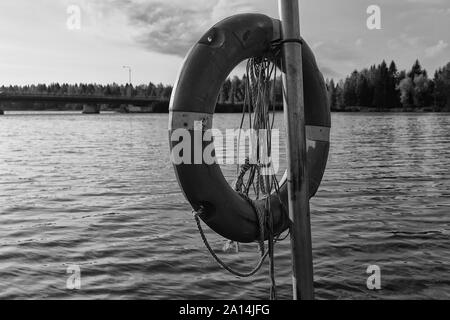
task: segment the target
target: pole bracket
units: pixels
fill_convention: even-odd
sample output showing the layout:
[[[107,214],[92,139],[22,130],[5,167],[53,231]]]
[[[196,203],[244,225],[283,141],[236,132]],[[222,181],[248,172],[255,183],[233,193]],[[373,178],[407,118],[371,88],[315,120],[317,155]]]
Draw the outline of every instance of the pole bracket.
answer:
[[[286,38],[288,39],[283,39],[278,42],[279,45],[282,45],[286,43],[298,43],[302,45],[303,45],[303,39],[295,38]]]

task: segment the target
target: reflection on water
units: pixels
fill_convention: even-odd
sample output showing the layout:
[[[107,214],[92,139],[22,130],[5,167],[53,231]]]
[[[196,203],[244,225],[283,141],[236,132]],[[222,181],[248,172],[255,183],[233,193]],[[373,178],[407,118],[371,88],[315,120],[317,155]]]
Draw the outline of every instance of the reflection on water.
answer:
[[[147,299],[170,298],[268,298],[267,267],[251,279],[238,279],[219,268],[209,256],[197,232],[190,210],[177,185],[169,159],[167,137],[167,115],[133,115],[107,114],[95,115],[34,113],[30,114],[9,114],[0,118],[0,298],[136,298]],[[311,203],[316,296],[321,299],[352,298],[390,299],[395,298],[450,298],[450,215],[450,114],[333,114],[332,144],[327,171],[318,193]],[[289,240],[277,245],[276,269],[280,298],[291,297]],[[257,258],[256,245],[243,245],[240,254],[229,253],[220,255],[238,269],[248,267]],[[366,290],[366,267],[373,264],[380,265],[382,291],[375,292]],[[79,265],[81,269],[81,291],[66,290],[67,265]],[[238,127],[239,115],[216,115],[216,123],[219,128]],[[224,240],[208,233],[215,248],[220,250]],[[225,175],[231,180],[236,168],[224,166]]]

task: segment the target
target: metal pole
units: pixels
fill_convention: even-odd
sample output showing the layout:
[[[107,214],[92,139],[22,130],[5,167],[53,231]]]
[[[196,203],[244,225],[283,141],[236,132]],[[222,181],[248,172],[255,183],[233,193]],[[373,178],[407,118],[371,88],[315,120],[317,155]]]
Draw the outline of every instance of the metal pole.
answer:
[[[301,43],[293,39],[300,39],[299,8],[298,0],[279,0],[279,11],[282,24],[282,31],[283,39],[288,39],[283,45],[282,51],[283,57],[283,67],[285,71],[283,78],[284,98],[284,112],[287,135],[288,183],[290,229],[292,252],[293,282],[293,299],[309,300],[314,298],[312,253],[309,198],[309,181],[307,167],[304,103],[302,59]]]

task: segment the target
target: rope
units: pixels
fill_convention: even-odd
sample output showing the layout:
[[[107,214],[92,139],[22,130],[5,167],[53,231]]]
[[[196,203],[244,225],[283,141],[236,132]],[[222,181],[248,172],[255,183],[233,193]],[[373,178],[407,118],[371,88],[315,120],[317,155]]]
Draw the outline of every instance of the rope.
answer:
[[[247,171],[251,169],[251,165],[249,163],[249,159],[250,158],[246,157],[245,162],[245,164],[241,166],[241,168],[239,172],[238,177],[235,183],[235,187],[234,188],[237,192],[245,194],[249,192],[244,192],[247,190],[243,190],[244,184],[244,177],[247,172]]]
[[[263,263],[269,252],[262,253],[258,263],[250,272],[244,273],[233,269],[223,262],[217,255],[211,247],[202,228],[199,216],[204,212],[202,207],[199,212],[193,211],[194,217],[201,237],[206,247],[210,253],[212,257],[216,260],[216,262],[229,272],[237,276],[242,277],[249,277],[253,275],[260,270]]]
[[[258,206],[256,202],[255,202],[245,194],[243,193],[237,193],[250,204],[256,214],[258,220],[260,233],[259,231],[260,236],[259,243],[260,252],[263,253],[265,250],[265,243],[264,245],[265,237],[265,215],[264,208],[262,209]]]
[[[200,218],[205,209],[201,206],[198,212],[192,211],[201,237],[206,247],[211,255],[219,265],[232,274],[241,277],[250,277],[260,270],[266,258],[269,257],[270,299],[277,299],[275,276],[274,249],[275,243],[286,238],[289,233],[282,239],[280,234],[274,235],[274,224],[270,201],[270,196],[273,190],[277,195],[283,211],[287,215],[287,211],[281,200],[278,181],[274,172],[269,175],[260,173],[262,166],[269,166],[273,170],[271,163],[261,163],[260,154],[261,149],[260,140],[260,130],[266,130],[267,134],[264,151],[267,151],[267,159],[270,159],[271,151],[271,131],[274,125],[275,115],[275,87],[277,75],[277,69],[275,60],[283,43],[290,42],[301,42],[301,39],[286,39],[274,44],[274,55],[249,59],[246,67],[244,105],[240,125],[241,130],[244,124],[246,115],[248,115],[248,125],[250,129],[255,129],[257,133],[257,143],[256,147],[257,163],[250,163],[249,157],[245,158],[245,163],[237,167],[237,178],[234,188],[242,198],[250,204],[257,217],[259,230],[259,238],[258,242],[261,256],[255,267],[250,272],[242,272],[233,269],[220,259],[209,244],[201,224]],[[251,189],[258,200],[262,196],[266,200],[259,202],[253,201],[249,196]],[[265,240],[267,236],[269,249],[265,250]],[[248,172],[247,181],[243,180]],[[238,160],[240,149],[238,145]],[[238,139],[240,143],[240,129]],[[269,117],[272,111],[272,118]]]

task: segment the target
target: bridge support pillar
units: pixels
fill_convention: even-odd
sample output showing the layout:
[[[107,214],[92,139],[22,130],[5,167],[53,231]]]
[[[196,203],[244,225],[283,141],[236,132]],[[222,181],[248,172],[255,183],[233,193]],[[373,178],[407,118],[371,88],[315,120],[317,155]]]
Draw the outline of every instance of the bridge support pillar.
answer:
[[[100,112],[100,105],[96,104],[84,104],[82,113],[85,114],[99,114]]]

